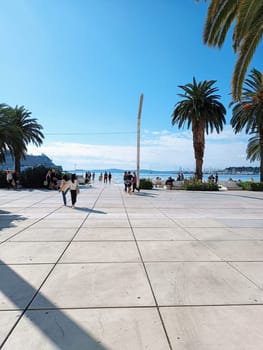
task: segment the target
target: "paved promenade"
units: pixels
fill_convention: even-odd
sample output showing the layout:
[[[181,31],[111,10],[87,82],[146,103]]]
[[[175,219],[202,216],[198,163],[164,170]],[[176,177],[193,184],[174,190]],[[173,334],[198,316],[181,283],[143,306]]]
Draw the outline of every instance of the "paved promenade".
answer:
[[[120,185],[95,183],[92,188],[81,188],[76,209],[63,206],[60,193],[53,191],[28,190],[14,191],[0,190],[0,348],[6,350],[260,350],[263,346],[263,193],[242,191],[200,192],[153,190],[128,195]]]

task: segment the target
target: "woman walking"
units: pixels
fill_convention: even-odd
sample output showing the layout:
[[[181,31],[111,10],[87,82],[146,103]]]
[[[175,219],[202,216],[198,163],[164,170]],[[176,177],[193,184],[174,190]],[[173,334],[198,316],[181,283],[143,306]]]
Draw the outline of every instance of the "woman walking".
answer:
[[[69,183],[68,179],[66,175],[63,175],[60,185],[59,191],[62,193],[62,196],[65,207],[67,204],[66,195],[69,190]]]
[[[71,179],[69,183],[70,192],[71,194],[72,208],[75,208],[75,204],[77,200],[77,195],[79,192],[79,185],[76,176],[76,174],[72,174],[71,177]]]

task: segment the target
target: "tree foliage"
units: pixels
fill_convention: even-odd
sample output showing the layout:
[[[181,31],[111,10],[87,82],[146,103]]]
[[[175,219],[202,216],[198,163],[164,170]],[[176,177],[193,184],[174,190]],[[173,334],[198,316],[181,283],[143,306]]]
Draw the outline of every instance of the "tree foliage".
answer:
[[[236,134],[244,130],[248,134],[252,134],[254,135],[249,141],[247,152],[248,157],[252,160],[260,159],[260,181],[263,182],[263,77],[262,73],[254,68],[251,72],[246,80],[243,88],[241,101],[233,104],[231,123]],[[256,146],[258,142],[260,146]]]
[[[237,60],[234,69],[232,80],[232,93],[233,101],[241,100],[242,86],[249,66],[262,37],[263,29],[263,0],[210,0],[204,28],[203,37],[204,43],[211,46],[220,48],[223,44],[227,35],[233,25],[233,34],[232,39],[234,52],[237,54]]]
[[[172,125],[177,124],[179,129],[186,126],[187,129],[192,128],[193,138],[193,142],[196,164],[196,173],[197,179],[202,180],[202,172],[203,160],[205,145],[205,133],[213,132],[214,130],[218,133],[223,130],[223,126],[225,123],[225,118],[226,110],[222,103],[219,100],[221,96],[215,93],[219,90],[214,86],[215,80],[196,82],[196,78],[193,78],[193,83],[178,86],[185,92],[177,95],[182,99],[175,106],[172,116]]]
[[[20,163],[22,158],[26,156],[27,148],[28,144],[32,143],[39,147],[42,143],[44,138],[42,131],[43,127],[38,123],[36,118],[32,118],[30,112],[23,106],[13,108],[9,106],[5,105],[0,105],[0,161],[5,161],[5,152],[9,149],[15,160],[15,170],[19,175],[20,171]]]

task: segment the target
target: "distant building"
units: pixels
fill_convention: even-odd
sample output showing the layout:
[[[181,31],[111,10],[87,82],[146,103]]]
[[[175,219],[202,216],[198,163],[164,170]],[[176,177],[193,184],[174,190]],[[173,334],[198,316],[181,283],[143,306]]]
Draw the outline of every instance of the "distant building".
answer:
[[[50,158],[45,155],[46,154],[43,154],[39,155],[26,155],[25,159],[21,159],[21,171],[25,170],[26,168],[39,166],[43,166],[49,168],[56,168],[60,170],[62,170],[62,166],[55,165]],[[7,168],[13,171],[15,167],[14,160],[11,155],[8,151],[5,156],[6,157],[6,161],[4,163],[0,163],[0,170],[6,170]]]

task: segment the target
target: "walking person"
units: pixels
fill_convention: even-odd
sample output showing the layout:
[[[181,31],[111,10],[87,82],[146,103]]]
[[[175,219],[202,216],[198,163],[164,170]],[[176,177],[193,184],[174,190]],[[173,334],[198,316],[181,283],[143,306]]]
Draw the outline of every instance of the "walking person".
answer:
[[[110,171],[108,175],[109,184],[111,184],[112,175]]]
[[[124,191],[127,192],[127,182],[128,184],[127,179],[128,173],[129,172],[125,171],[123,177],[124,187]]]
[[[137,177],[135,172],[133,172],[132,179],[132,192],[135,192],[135,188],[139,193],[140,190],[137,186]]]
[[[14,189],[17,189],[18,181],[18,179],[16,171],[14,171],[13,174],[13,178],[12,182]]]
[[[76,176],[76,174],[72,174],[71,177],[70,182],[69,180],[69,185],[71,196],[72,208],[75,208],[75,206],[77,199],[77,195],[79,192],[79,185]]]
[[[51,189],[51,170],[49,169],[46,175],[46,185],[49,190]]]
[[[131,173],[132,172],[128,171],[126,180],[127,186],[127,191],[130,195],[131,194],[132,186],[132,178],[133,178]]]
[[[13,176],[11,171],[9,170],[7,170],[6,177],[8,191],[12,186]]]
[[[104,183],[107,183],[108,179],[108,176],[107,171],[105,171],[104,176]]]
[[[69,182],[67,176],[64,174],[61,181],[59,190],[62,194],[63,202],[66,207],[67,203],[66,195],[69,190],[69,185],[70,187]]]

